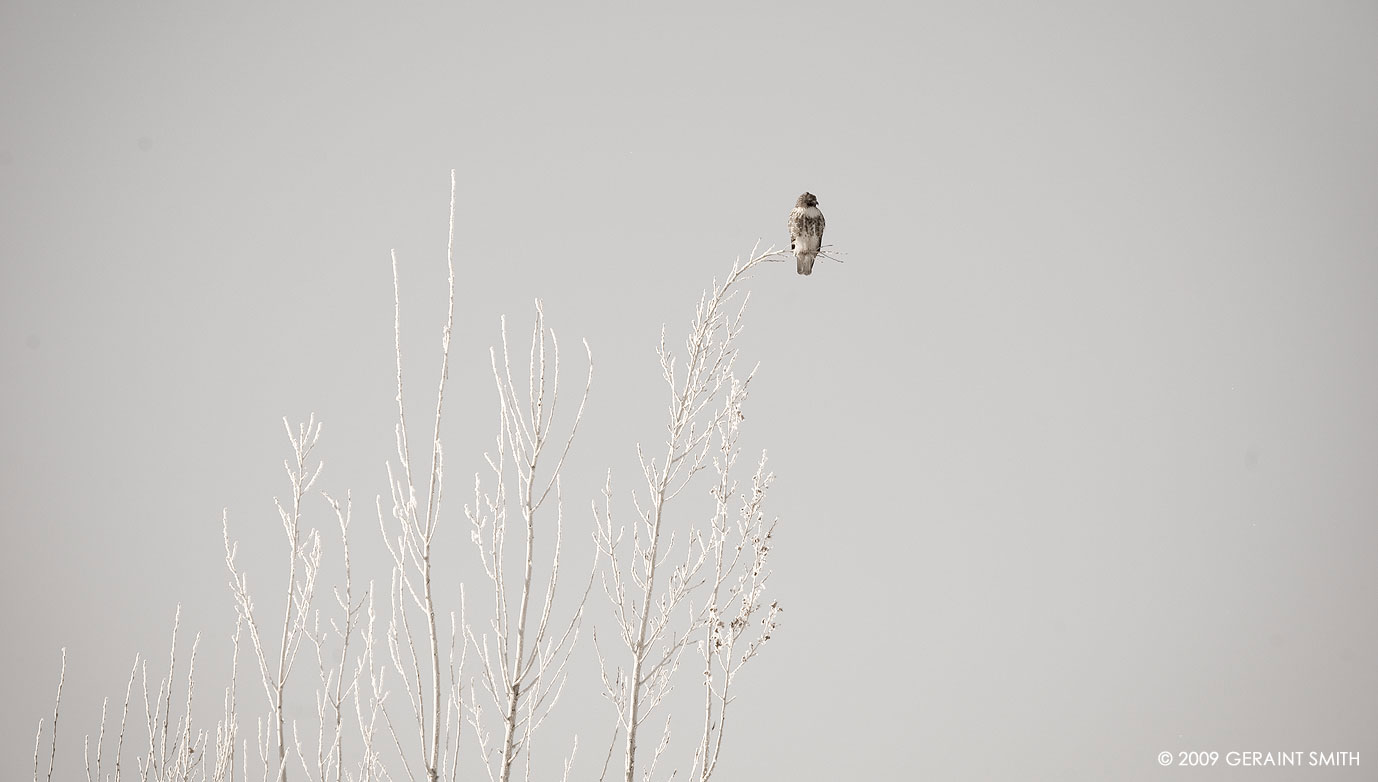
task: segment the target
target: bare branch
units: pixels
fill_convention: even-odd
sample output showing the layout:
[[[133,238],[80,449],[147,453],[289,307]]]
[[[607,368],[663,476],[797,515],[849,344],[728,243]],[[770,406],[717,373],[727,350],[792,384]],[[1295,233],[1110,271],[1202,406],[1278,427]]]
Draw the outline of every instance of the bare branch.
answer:
[[[475,477],[474,503],[464,509],[472,525],[471,538],[492,589],[491,636],[465,624],[465,638],[477,651],[482,685],[502,725],[502,744],[490,749],[485,707],[475,700],[469,704],[468,719],[474,728],[489,778],[508,782],[519,759],[529,779],[532,738],[563,690],[565,666],[573,649],[596,564],[591,566],[584,591],[557,633],[551,627],[560,575],[563,526],[560,474],[586,407],[592,376],[592,354],[585,342],[589,370],[580,403],[551,467],[544,469],[559,398],[559,350],[554,332],[545,329],[543,307],[538,299],[528,355],[527,399],[521,400],[513,377],[505,317],[501,323],[502,361],[494,348],[489,353],[499,404],[499,423],[494,452],[485,454],[495,485],[492,493],[484,493],[480,476]],[[553,490],[555,495],[554,540],[549,567],[539,574],[535,556],[538,534],[545,529],[537,514]],[[512,517],[518,518],[524,547],[520,575],[509,570],[505,546]],[[545,578],[545,589],[538,592],[537,577]]]
[[[627,668],[609,676],[607,663],[599,654],[606,695],[619,708],[618,725],[625,728],[624,782],[635,782],[638,729],[652,710],[668,695],[682,654],[692,636],[708,622],[715,598],[696,610],[689,598],[710,579],[715,595],[721,583],[721,568],[709,579],[703,572],[716,538],[691,522],[685,531],[684,548],[672,562],[676,531],[669,529],[667,508],[707,465],[715,438],[721,440],[724,423],[739,416],[751,375],[738,379],[734,369],[738,353],[736,345],[749,295],[743,295],[734,312],[730,307],[738,295],[741,281],[756,266],[777,256],[774,248],[735,263],[724,282],[713,283],[700,297],[685,344],[682,362],[667,346],[664,327],[656,354],[670,394],[663,456],[650,459],[638,444],[637,453],[648,495],[644,503],[633,493],[632,498],[639,517],[634,526],[630,551],[623,555],[619,549],[621,531],[614,535],[609,509],[596,521],[595,541],[606,562],[602,571],[603,589],[612,602],[627,653]],[[648,779],[669,741],[669,720],[645,774]],[[628,580],[640,594],[628,593]],[[610,480],[605,505],[611,506]]]

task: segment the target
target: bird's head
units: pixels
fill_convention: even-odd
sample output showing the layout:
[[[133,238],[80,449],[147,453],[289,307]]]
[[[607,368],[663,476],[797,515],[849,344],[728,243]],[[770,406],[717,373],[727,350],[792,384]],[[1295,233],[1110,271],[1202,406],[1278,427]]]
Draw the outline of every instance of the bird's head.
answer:
[[[815,207],[818,203],[816,196],[808,192],[806,192],[799,196],[796,202],[796,207]]]

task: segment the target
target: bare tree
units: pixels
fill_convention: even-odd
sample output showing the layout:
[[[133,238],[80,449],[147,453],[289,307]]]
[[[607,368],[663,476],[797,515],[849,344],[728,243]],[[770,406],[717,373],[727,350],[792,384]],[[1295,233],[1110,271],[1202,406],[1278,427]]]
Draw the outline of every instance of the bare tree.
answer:
[[[52,725],[52,734],[49,739],[50,748],[47,771],[45,779],[51,782],[57,746],[57,733],[60,711],[62,688],[65,683],[66,651],[65,646],[62,650],[62,661],[55,703]],[[40,751],[42,747],[42,741],[44,722],[40,719],[37,734],[35,739],[33,780],[37,782],[39,778]]]
[[[523,778],[529,779],[532,737],[560,695],[592,579],[593,568],[567,619],[552,622],[559,578],[563,525],[560,475],[584,412],[592,379],[592,357],[585,341],[589,370],[584,390],[563,445],[551,439],[559,398],[559,348],[554,332],[545,330],[542,305],[538,299],[529,357],[526,399],[521,399],[512,375],[505,320],[502,326],[502,366],[495,352],[489,351],[499,400],[499,427],[494,454],[484,454],[495,481],[492,493],[484,493],[480,478],[475,476],[475,500],[465,511],[473,526],[471,535],[492,590],[491,634],[475,631],[471,622],[464,625],[467,642],[477,652],[480,683],[497,711],[502,727],[501,745],[493,746],[482,703],[473,697],[467,706],[490,780],[508,782],[519,757],[524,757]],[[554,492],[554,544],[546,574],[539,574],[535,562],[538,531],[544,535],[552,520],[537,516]],[[511,507],[515,506],[524,542],[519,581],[511,570],[505,549]],[[543,595],[536,579],[544,577]],[[546,454],[552,444],[559,451]]]
[[[613,525],[611,476],[605,487],[603,513],[595,507],[597,546],[603,555],[602,584],[615,612],[619,639],[625,650],[625,666],[613,668],[600,646],[599,655],[605,693],[617,709],[617,732],[624,732],[623,775],[625,782],[636,780],[639,730],[671,690],[683,651],[696,634],[716,626],[723,603],[739,594],[731,587],[724,593],[723,586],[736,576],[737,560],[722,552],[730,531],[717,523],[718,511],[706,531],[703,523],[672,518],[669,505],[705,467],[716,438],[729,458],[720,463],[719,506],[727,502],[733,487],[727,476],[735,456],[735,437],[752,372],[741,378],[736,375],[737,344],[747,297],[733,313],[732,306],[743,278],[757,265],[780,256],[772,249],[735,264],[721,285],[716,281],[700,299],[685,345],[683,364],[678,368],[676,354],[667,347],[663,327],[658,354],[670,396],[665,447],[661,457],[649,457],[638,444],[637,453],[645,485],[645,497],[632,493],[638,517],[632,525],[630,552],[625,550],[625,528]],[[661,739],[643,768],[643,779],[651,779],[658,760],[669,744],[670,724],[667,716]],[[695,607],[691,597],[706,583],[711,583],[710,597]],[[699,765],[704,779],[711,773],[716,751]],[[711,709],[713,686],[711,671],[706,685]],[[684,534],[680,553],[673,550],[677,534]],[[763,496],[770,479],[763,475],[758,488]],[[712,651],[721,636],[707,638]],[[725,684],[718,702],[726,702]]]
[[[397,258],[393,252],[395,351],[396,355],[398,420],[395,432],[399,471],[388,468],[395,533],[390,535],[379,500],[378,518],[393,563],[392,588],[392,615],[387,632],[392,662],[410,702],[420,747],[419,758],[425,779],[435,782],[454,765],[458,741],[460,698],[458,679],[453,675],[457,624],[452,612],[447,666],[442,668],[434,584],[433,543],[440,523],[443,492],[443,450],[440,434],[449,369],[449,356],[454,318],[454,230],[456,179],[452,170],[448,263],[448,311],[442,339],[440,377],[436,401],[424,506],[417,497],[418,478],[412,466],[404,401],[400,292]],[[382,712],[411,779],[421,778],[414,770],[386,708]],[[408,615],[414,608],[420,615],[423,627],[414,628]]]
[[[371,599],[371,593],[367,593],[356,602],[353,597],[352,576],[348,534],[352,512],[352,502],[348,495],[343,506],[328,495],[324,495],[334,511],[339,526],[343,569],[343,586],[331,590],[342,616],[328,618],[328,628],[322,627],[318,611],[305,634],[315,648],[319,681],[315,700],[316,712],[316,726],[314,767],[300,750],[301,738],[296,736],[300,759],[307,777],[324,782],[331,779],[340,782],[345,778],[345,732],[346,702],[352,696],[358,698],[358,688],[368,656],[352,662],[349,656],[351,641],[358,633],[360,616]],[[330,649],[334,643],[339,649]]]
[[[265,779],[287,780],[288,749],[286,707],[287,683],[302,642],[308,635],[307,621],[313,604],[322,553],[320,532],[303,526],[303,500],[318,478],[323,465],[311,462],[311,454],[320,437],[321,426],[313,417],[294,432],[284,419],[293,450],[293,458],[284,464],[292,489],[289,506],[275,500],[288,545],[287,572],[281,630],[274,647],[260,629],[246,574],[236,568],[238,544],[230,540],[227,512],[222,521],[227,566],[231,575],[230,583],[240,621],[248,633],[269,707],[270,719],[269,734],[260,736],[258,743]]]
[[[175,702],[178,631],[181,611],[179,606],[174,619],[168,672],[151,692],[146,660],[136,656],[130,675],[114,749],[113,768],[116,782],[122,778],[122,759],[129,722],[130,707],[136,680],[141,683],[144,717],[142,722],[147,742],[142,753],[135,756],[136,772],[140,781],[191,780],[198,772],[202,780],[208,779],[207,752],[210,737],[206,731],[194,728],[192,721],[196,653],[199,645],[199,635],[192,641],[185,681],[185,695]],[[104,745],[109,703],[107,698],[102,705],[100,727],[93,760],[89,735],[85,738],[83,752],[87,780],[110,779],[104,768]],[[61,708],[62,686],[65,681],[65,650],[55,705],[46,779],[51,782],[56,754],[56,728]],[[34,755],[34,781],[38,781],[43,724],[40,720]],[[224,779],[218,773],[214,780]]]
[[[762,605],[769,572],[766,567],[776,520],[767,521],[762,508],[766,492],[775,477],[767,472],[764,452],[759,460],[748,491],[740,492],[732,471],[737,462],[739,427],[744,418],[739,406],[717,423],[719,448],[712,461],[719,480],[710,490],[716,502],[707,544],[713,568],[704,624],[697,648],[703,660],[703,733],[693,761],[692,776],[706,782],[715,771],[722,749],[732,684],[743,666],[754,658],[775,630],[780,609],[778,602]],[[732,501],[740,496],[740,506],[733,512]],[[761,611],[764,615],[759,623],[751,621]]]
[[[437,589],[448,577],[435,568],[436,539],[443,526],[444,453],[441,438],[455,304],[454,240],[456,180],[451,171],[449,294],[427,468],[414,466],[404,397],[399,270],[393,253],[397,462],[388,466],[390,513],[376,500],[379,525],[392,562],[387,616],[376,612],[374,580],[356,594],[351,553],[352,501],[323,494],[339,529],[342,582],[320,609],[315,602],[324,559],[323,532],[310,524],[309,499],[323,468],[314,455],[323,427],[314,417],[295,427],[284,421],[291,447],[285,466],[291,490],[287,500],[275,502],[285,539],[280,619],[258,609],[224,513],[221,529],[236,614],[230,673],[220,720],[212,730],[193,725],[194,672],[199,636],[189,645],[185,675],[180,673],[176,615],[167,675],[153,686],[146,661],[136,656],[116,730],[106,699],[93,752],[89,735],[84,747],[87,780],[286,781],[289,771],[319,782],[459,779],[461,724],[470,723],[490,781],[552,776],[533,773],[534,738],[561,696],[595,576],[612,602],[623,664],[598,651],[605,693],[616,706],[617,721],[603,777],[623,731],[623,780],[651,779],[670,739],[669,717],[653,752],[638,754],[639,729],[671,692],[684,652],[696,648],[703,662],[702,735],[693,752],[691,774],[706,782],[719,764],[734,680],[775,631],[778,603],[766,603],[767,559],[775,526],[762,509],[771,481],[763,454],[749,480],[736,473],[742,412],[752,374],[736,375],[737,343],[747,296],[736,303],[742,281],[753,268],[782,254],[769,251],[740,262],[700,299],[682,355],[667,348],[663,327],[658,356],[671,394],[664,452],[653,457],[636,447],[646,490],[631,494],[637,516],[630,533],[614,525],[611,475],[605,484],[602,510],[595,504],[595,556],[586,578],[562,582],[563,471],[590,395],[592,358],[578,407],[559,416],[559,345],[537,300],[524,393],[512,372],[513,354],[502,322],[502,352],[489,351],[500,417],[494,452],[485,454],[491,477],[475,476],[474,505],[464,509],[491,597],[487,609],[468,615],[464,583],[445,638]],[[38,782],[46,749],[46,781],[54,777],[66,650],[50,730],[40,721],[34,749],[34,781]],[[255,714],[241,714],[238,667],[246,646],[264,696]],[[314,653],[317,683],[312,701],[292,674],[304,641]],[[705,508],[677,497],[691,484],[702,484],[713,501]],[[137,680],[142,691],[143,719],[130,718]],[[309,702],[315,710],[300,726],[288,718]],[[578,737],[563,761],[563,779],[569,779]],[[509,533],[521,535],[521,547],[507,548]],[[711,464],[715,481],[695,481]]]

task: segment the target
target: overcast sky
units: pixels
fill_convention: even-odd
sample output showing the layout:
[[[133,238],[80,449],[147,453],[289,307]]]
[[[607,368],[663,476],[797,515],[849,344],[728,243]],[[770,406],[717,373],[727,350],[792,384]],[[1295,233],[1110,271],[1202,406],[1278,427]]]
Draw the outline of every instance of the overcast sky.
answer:
[[[233,609],[223,562],[222,508],[258,583],[277,582],[280,532],[271,498],[285,496],[283,420],[323,419],[321,488],[356,497],[358,556],[386,584],[372,499],[384,493],[394,418],[391,249],[401,262],[405,351],[418,422],[428,413],[443,320],[450,169],[457,170],[457,316],[447,440],[453,490],[441,600],[451,608],[476,569],[460,507],[497,425],[487,354],[502,315],[524,336],[538,296],[565,349],[567,378],[583,378],[581,337],[596,361],[592,400],[563,485],[571,538],[582,551],[606,469],[622,491],[635,485],[635,444],[662,441],[665,396],[654,351],[662,322],[678,345],[701,290],[756,244],[785,244],[784,218],[799,192],[815,192],[845,264],[821,261],[810,278],[772,263],[752,277],[742,361],[760,365],[744,422],[749,454],[767,448],[778,479],[766,509],[779,517],[772,587],[786,610],[780,632],[745,675],[721,779],[1179,779],[1190,772],[1158,767],[1160,751],[1356,751],[1378,764],[1378,210],[1378,6],[1368,2],[458,4],[7,2],[0,11],[0,622],[6,698],[0,713],[0,778],[29,775],[35,726],[51,710],[62,646],[69,651],[58,772],[80,776],[81,735],[97,731],[101,697],[120,698],[136,652],[161,673],[176,604],[186,633],[202,632],[197,696],[215,708],[226,676]],[[581,730],[580,774],[596,775],[614,717],[582,655],[550,738]],[[1226,768],[1210,779],[1320,779],[1320,771]],[[588,623],[606,627],[606,602],[593,603]],[[553,744],[541,761],[553,773],[564,750]],[[1349,768],[1323,776],[1354,781],[1372,772]]]

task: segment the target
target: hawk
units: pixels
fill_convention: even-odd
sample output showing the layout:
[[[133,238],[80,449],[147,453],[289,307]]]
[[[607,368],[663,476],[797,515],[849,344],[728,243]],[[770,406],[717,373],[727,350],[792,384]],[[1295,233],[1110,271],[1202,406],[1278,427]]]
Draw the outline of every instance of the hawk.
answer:
[[[817,198],[808,191],[798,197],[794,208],[789,215],[787,223],[791,241],[791,249],[797,257],[797,274],[810,275],[816,258],[821,248],[821,241],[825,226],[825,218],[817,206]]]

